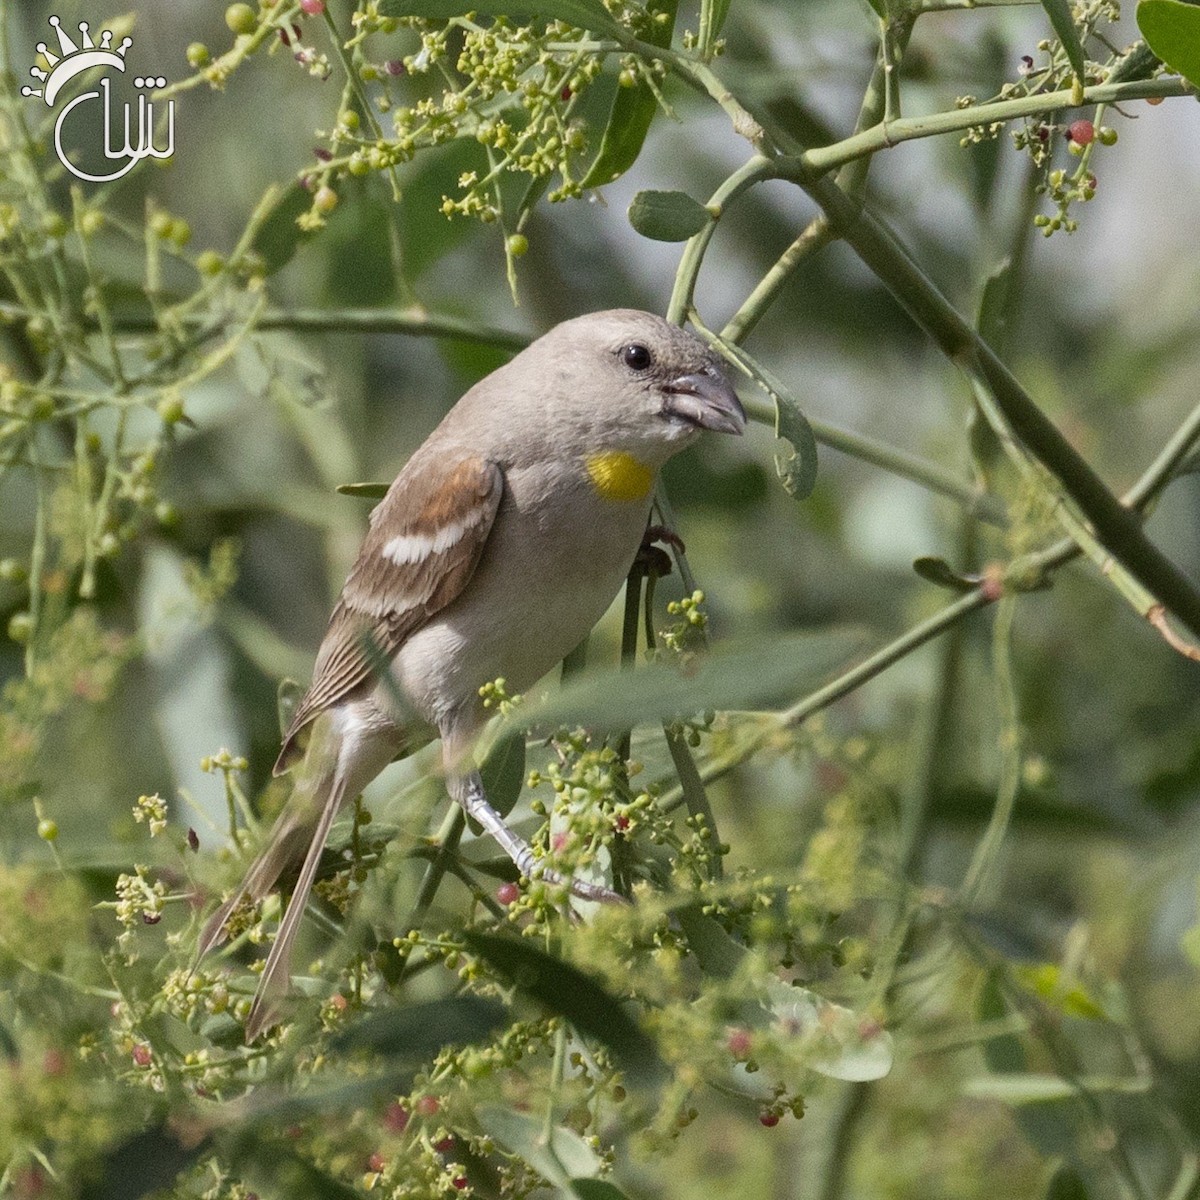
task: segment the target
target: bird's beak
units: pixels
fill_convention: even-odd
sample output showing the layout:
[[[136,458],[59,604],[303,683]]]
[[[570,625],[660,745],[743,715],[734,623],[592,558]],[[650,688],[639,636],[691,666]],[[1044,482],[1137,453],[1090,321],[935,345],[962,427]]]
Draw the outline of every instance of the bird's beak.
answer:
[[[705,370],[680,376],[664,386],[664,412],[677,416],[699,427],[740,436],[746,426],[746,415],[732,387],[720,372],[714,369]]]

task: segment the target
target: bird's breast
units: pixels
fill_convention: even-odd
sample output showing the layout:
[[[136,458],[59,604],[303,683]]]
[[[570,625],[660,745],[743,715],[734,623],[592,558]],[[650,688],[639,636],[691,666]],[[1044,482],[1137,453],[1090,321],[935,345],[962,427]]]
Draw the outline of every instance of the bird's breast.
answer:
[[[636,469],[610,463],[601,474],[608,481],[607,492],[596,484],[590,461],[578,460],[506,469],[504,496],[477,568],[460,596],[408,639],[396,656],[393,672],[420,712],[435,724],[444,725],[446,714],[477,706],[479,686],[503,676],[510,692],[524,691],[549,671],[584,638],[615,598],[641,543],[650,508],[654,476],[641,480]],[[611,494],[621,488],[629,497],[619,502]]]

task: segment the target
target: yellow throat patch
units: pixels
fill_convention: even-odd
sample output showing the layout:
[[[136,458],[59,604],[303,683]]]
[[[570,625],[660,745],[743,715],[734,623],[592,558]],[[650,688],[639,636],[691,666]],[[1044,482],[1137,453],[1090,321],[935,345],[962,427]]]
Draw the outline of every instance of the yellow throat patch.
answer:
[[[640,501],[648,496],[654,484],[654,471],[627,452],[616,451],[591,454],[586,460],[587,472],[598,493],[606,499],[614,501]]]

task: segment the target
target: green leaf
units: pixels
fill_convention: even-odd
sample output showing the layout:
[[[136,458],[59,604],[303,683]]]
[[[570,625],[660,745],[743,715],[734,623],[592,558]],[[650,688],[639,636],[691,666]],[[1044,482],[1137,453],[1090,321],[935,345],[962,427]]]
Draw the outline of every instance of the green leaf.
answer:
[[[566,1192],[572,1192],[574,1181],[596,1175],[602,1167],[600,1159],[579,1134],[563,1126],[553,1126],[547,1143],[543,1120],[505,1107],[486,1105],[477,1110],[476,1116],[482,1128],[498,1142],[525,1161],[552,1184]]]
[[[122,1142],[105,1156],[98,1177],[81,1191],[82,1200],[134,1200],[149,1193],[169,1187],[180,1173],[207,1151],[210,1138],[205,1137],[185,1143],[164,1123],[133,1136]]]
[[[445,20],[471,13],[493,17],[536,18],[547,20],[560,20],[581,29],[618,35],[627,32],[610,15],[601,0],[378,0],[378,15],[390,17],[415,16],[433,20]]]
[[[703,229],[712,218],[707,208],[684,192],[647,190],[636,193],[628,211],[629,221],[636,231],[649,239],[668,242],[685,241]]]
[[[1012,259],[1006,256],[989,274],[984,284],[977,320],[977,328],[980,336],[1000,354],[1005,353],[1011,303],[1010,294],[1013,280]]]
[[[837,630],[788,635],[746,644],[720,647],[689,666],[687,675],[671,662],[653,662],[630,672],[615,667],[587,673],[539,703],[530,702],[519,707],[509,720],[515,728],[581,726],[600,731],[617,732],[642,722],[670,720],[706,709],[746,711],[782,704],[822,683],[857,651],[861,643],[860,635]]]
[[[251,250],[261,257],[267,275],[274,274],[291,260],[301,244],[310,238],[314,231],[306,231],[297,224],[297,219],[311,207],[312,198],[307,189],[297,182],[291,185],[279,195],[268,215],[259,226],[251,243]]]
[[[765,1007],[778,1034],[804,1039],[819,1032],[822,1045],[822,1053],[807,1064],[817,1073],[848,1082],[867,1082],[882,1078],[890,1072],[894,1059],[892,1035],[872,1021],[866,1021],[851,1009],[831,1002],[805,988],[775,978],[767,981]]]
[[[501,816],[507,816],[515,806],[525,782],[526,748],[525,739],[522,734],[514,734],[500,740],[490,751],[480,770],[481,777],[490,803]]]
[[[718,38],[724,25],[732,0],[701,0],[701,25],[707,29],[710,44]]]
[[[934,556],[921,556],[913,562],[913,569],[919,576],[927,581],[952,591],[965,592],[974,590],[979,584],[978,578],[962,575],[954,571],[942,558]]]
[[[589,976],[573,966],[553,957],[522,939],[469,930],[464,935],[468,948],[486,961],[520,991],[554,1012],[561,1014],[583,1035],[592,1037],[607,1046],[632,1083],[653,1084],[663,1081],[667,1073],[652,1038],[645,1034],[625,1011],[620,1001]]]
[[[614,1185],[606,1180],[602,1180],[586,1178],[572,1178],[569,1183],[570,1189],[579,1200],[627,1200],[625,1194]]]
[[[231,1155],[236,1169],[259,1195],[284,1200],[358,1200],[361,1193],[302,1158],[290,1148],[251,1133],[240,1137]]]
[[[413,1063],[430,1059],[447,1045],[461,1045],[481,1040],[508,1021],[507,1009],[498,1002],[474,996],[457,996],[399,1008],[391,1007],[376,1011],[347,1028],[334,1039],[333,1048],[341,1052],[366,1049],[385,1057]]]
[[[1052,1074],[1026,1073],[981,1076],[966,1082],[963,1092],[972,1098],[997,1100],[1015,1107],[1048,1104],[1078,1098],[1082,1091],[1107,1094],[1140,1094],[1149,1091],[1150,1081],[1137,1077],[1084,1077],[1074,1081]]]
[[[720,979],[730,979],[747,954],[746,948],[736,942],[716,920],[703,914],[698,905],[677,910],[675,916],[703,972],[712,977]]]
[[[1074,1168],[1064,1163],[1059,1163],[1053,1169],[1044,1194],[1045,1200],[1088,1200],[1088,1193],[1085,1183]]]
[[[1172,69],[1196,86],[1200,86],[1200,7],[1177,0],[1143,0],[1136,8],[1137,25],[1150,49]]]
[[[581,183],[581,187],[590,188],[607,184],[626,172],[637,159],[658,107],[658,102],[654,91],[645,79],[640,79],[633,88],[617,87],[599,151]],[[648,14],[668,17],[660,24],[655,22],[646,40],[651,44],[664,47],[669,46],[673,35],[678,0],[652,0],[647,6]]]
[[[1005,1034],[1001,1036],[987,1039],[982,1046],[985,1059],[990,1070],[997,1074],[1022,1073],[1028,1064],[1020,1038],[1013,1034]],[[994,970],[989,972],[985,979],[975,1006],[977,1018],[982,1022],[1000,1021],[1009,1015],[1009,1010],[1003,994],[1000,971]]]
[[[792,391],[773,373],[740,346],[721,342],[719,348],[726,358],[750,378],[770,396],[775,408],[775,431],[777,438],[791,445],[788,453],[775,453],[774,460],[777,474],[785,490],[797,500],[807,499],[815,486],[818,468],[817,443],[811,427]]]
[[[790,445],[790,452],[777,452],[774,456],[776,471],[783,487],[794,499],[802,500],[810,495],[816,483],[818,464],[817,444],[812,430],[804,414],[791,396],[770,388],[776,410],[775,436]]]
[[[1053,962],[1020,965],[1015,972],[1021,983],[1048,1003],[1056,1007],[1065,1015],[1087,1020],[1103,1020],[1106,1016],[1104,1009],[1091,995],[1080,981]]]
[[[1070,0],[1041,0],[1042,5],[1047,14],[1067,56],[1073,72],[1078,80],[1083,81],[1085,73],[1085,55],[1078,31],[1072,18]]]
[[[337,494],[372,499],[380,499],[386,494],[390,485],[386,483],[362,482],[358,483],[339,484],[335,489]]]

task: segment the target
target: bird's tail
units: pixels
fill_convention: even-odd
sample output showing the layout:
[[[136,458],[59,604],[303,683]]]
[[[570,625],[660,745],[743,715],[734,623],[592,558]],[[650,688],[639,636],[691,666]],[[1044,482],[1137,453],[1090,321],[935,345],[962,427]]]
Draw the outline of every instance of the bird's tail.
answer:
[[[279,1002],[287,991],[293,947],[316,874],[317,867],[334,820],[347,796],[347,770],[342,739],[328,731],[329,736],[313,737],[292,794],[268,836],[265,847],[251,865],[238,888],[207,921],[197,943],[200,957],[225,938],[225,923],[244,897],[261,900],[275,885],[281,875],[303,857],[300,872],[257,987],[246,1028],[247,1042],[277,1021]]]

